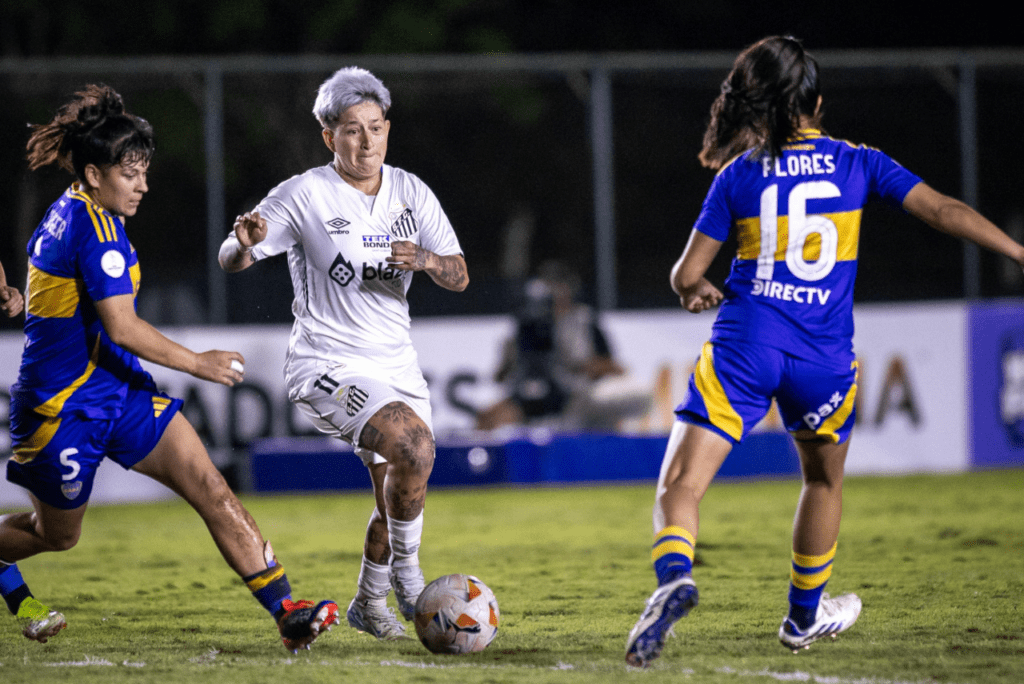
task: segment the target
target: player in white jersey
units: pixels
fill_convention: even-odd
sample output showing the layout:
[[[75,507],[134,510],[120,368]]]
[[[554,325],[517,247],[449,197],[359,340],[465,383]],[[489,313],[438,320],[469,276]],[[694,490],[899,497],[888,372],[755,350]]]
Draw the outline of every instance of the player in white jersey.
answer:
[[[252,211],[238,217],[220,252],[220,263],[228,273],[244,270],[263,258],[286,252],[294,288],[294,324],[284,367],[289,397],[322,432],[352,443],[370,471],[377,503],[369,521],[357,593],[347,611],[350,625],[384,640],[404,636],[404,628],[385,605],[389,589],[394,587],[400,611],[409,620],[424,582],[418,559],[426,488],[435,455],[429,396],[409,334],[410,321],[406,296],[414,271],[425,271],[437,285],[460,292],[468,285],[467,267],[451,225],[432,191],[415,175],[384,164],[390,123],[385,117],[392,101],[385,85],[368,71],[351,67],[340,70],[320,86],[314,109],[325,143],[335,156],[330,164],[311,169],[280,184]]]

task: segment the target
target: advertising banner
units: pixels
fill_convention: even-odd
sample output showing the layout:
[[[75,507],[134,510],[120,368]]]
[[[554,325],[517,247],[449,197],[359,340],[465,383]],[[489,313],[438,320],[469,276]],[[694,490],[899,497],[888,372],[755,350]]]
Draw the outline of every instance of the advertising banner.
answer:
[[[1021,448],[1013,439],[1024,439],[1024,397],[1024,357],[1024,326],[1014,328],[1015,311],[1005,307],[980,307],[971,310],[972,354],[968,370],[965,335],[968,311],[959,303],[860,306],[856,310],[855,348],[860,364],[856,425],[848,463],[849,473],[883,473],[960,470],[969,467],[967,395],[970,386],[976,464],[1019,462]],[[264,326],[164,328],[165,335],[194,350],[239,350],[246,358],[246,382],[230,389],[150,364],[144,364],[167,393],[185,399],[185,412],[219,464],[246,454],[250,444],[269,437],[300,437],[318,434],[287,400],[282,371],[290,327]],[[509,316],[414,319],[412,337],[431,389],[434,426],[439,441],[472,430],[476,413],[502,398],[505,390],[494,378],[504,341],[514,332],[515,321]],[[646,438],[667,435],[674,419],[673,409],[684,397],[689,374],[711,330],[713,314],[692,315],[681,310],[610,312],[600,319],[615,358],[628,370],[627,380],[650,393],[650,409],[642,415],[623,421],[618,433]],[[0,458],[10,454],[6,424],[9,385],[16,379],[23,338],[17,333],[0,334]],[[780,432],[779,417],[773,410],[757,429]],[[120,470],[108,463],[103,470]],[[14,488],[3,484],[0,493]]]
[[[1024,466],[1024,304],[1016,301],[972,304],[968,312],[968,356],[970,360],[970,382],[968,388],[970,403],[972,465],[979,467]]]

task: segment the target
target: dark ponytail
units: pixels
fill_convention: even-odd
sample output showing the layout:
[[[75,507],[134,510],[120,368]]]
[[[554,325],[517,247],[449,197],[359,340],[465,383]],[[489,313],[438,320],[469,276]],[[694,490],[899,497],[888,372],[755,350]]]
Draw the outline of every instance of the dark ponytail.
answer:
[[[61,107],[49,124],[30,125],[33,132],[26,146],[29,169],[34,170],[52,163],[76,175],[79,180],[84,180],[84,170],[90,163],[102,169],[113,165],[150,160],[154,151],[153,130],[148,122],[126,112],[121,96],[110,87],[103,85],[89,85],[77,93],[72,100]]]
[[[772,36],[751,45],[738,56],[730,73],[722,84],[720,94],[711,107],[710,121],[705,133],[699,159],[704,166],[716,170],[738,154],[748,150],[753,157],[769,156],[774,159],[781,156],[783,145],[796,134],[801,116],[810,118],[814,126],[820,126],[818,67],[816,60],[805,51],[800,41],[792,37]]]

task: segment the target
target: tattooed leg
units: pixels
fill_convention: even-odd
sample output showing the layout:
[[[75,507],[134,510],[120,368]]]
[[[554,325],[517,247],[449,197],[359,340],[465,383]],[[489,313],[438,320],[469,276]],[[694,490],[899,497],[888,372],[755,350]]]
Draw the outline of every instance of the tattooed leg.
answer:
[[[398,520],[413,520],[423,511],[427,484],[434,460],[434,440],[429,428],[407,404],[400,402],[393,402],[383,407],[367,422],[360,436],[360,446],[380,454],[388,463],[383,485],[383,499],[386,515]]]

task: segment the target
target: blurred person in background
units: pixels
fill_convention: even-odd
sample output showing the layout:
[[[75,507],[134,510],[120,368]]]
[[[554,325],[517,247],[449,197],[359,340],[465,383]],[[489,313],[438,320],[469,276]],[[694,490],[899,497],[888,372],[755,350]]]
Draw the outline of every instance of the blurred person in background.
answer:
[[[407,295],[414,273],[422,270],[440,287],[461,292],[469,283],[467,269],[456,234],[433,192],[417,176],[384,163],[390,127],[391,94],[379,79],[363,68],[343,67],[321,85],[312,111],[322,126],[322,138],[334,159],[277,185],[252,211],[238,217],[220,252],[220,263],[227,272],[239,272],[266,258],[286,252],[294,288],[294,323],[284,370],[289,397],[320,431],[350,443],[369,470],[376,503],[368,524],[357,591],[346,613],[350,626],[384,640],[405,638],[405,629],[385,602],[393,587],[401,614],[409,621],[425,583],[419,560],[426,490],[435,455],[429,392],[411,341]]]
[[[854,593],[831,597],[823,591],[832,573],[840,524],[844,466],[855,415],[857,367],[853,350],[853,295],[862,206],[873,197],[903,209],[941,232],[975,242],[1024,266],[1024,248],[967,205],[934,190],[881,151],[828,137],[821,130],[822,109],[817,63],[795,38],[774,36],[755,43],[740,53],[713,106],[699,161],[717,173],[686,246],[671,272],[671,283],[685,310],[698,313],[721,304],[710,341],[704,345],[668,443],[656,491],[652,560],[659,585],[627,638],[626,661],[643,667],[659,656],[672,625],[698,604],[698,593],[691,574],[700,503],[724,459],[768,410],[774,395],[786,428],[795,439],[802,469],[803,485],[794,521],[788,611],[777,633],[782,645],[794,651],[850,628],[860,615],[861,601]],[[738,250],[722,293],[704,275],[732,229],[738,233]]]
[[[517,313],[516,333],[505,342],[495,380],[507,387],[508,396],[477,414],[477,429],[490,430],[511,425],[540,425],[562,430],[615,431],[623,419],[640,415],[650,407],[651,391],[636,384],[615,358],[596,311],[578,300],[580,281],[578,274],[563,262],[551,260],[540,264],[535,277],[525,282],[522,305]]]
[[[286,648],[306,647],[337,618],[336,603],[292,602],[287,576],[254,522],[213,465],[198,435],[181,413],[182,400],[162,394],[140,363],[141,359],[231,387],[243,379],[240,353],[221,351],[194,352],[171,341],[136,315],[135,306],[141,278],[138,258],[125,230],[125,218],[134,216],[147,189],[147,171],[155,148],[151,124],[125,111],[121,96],[108,86],[91,85],[76,94],[48,124],[33,126],[26,154],[31,171],[54,163],[78,179],[49,209],[28,243],[29,267],[24,349],[17,383],[11,387],[10,424],[13,455],[7,466],[7,479],[27,489],[34,511],[0,516],[0,593],[28,639],[45,642],[66,627],[65,616],[35,599],[15,563],[43,552],[69,550],[77,543],[97,470],[104,457],[152,478],[179,494],[200,514],[228,565],[243,578],[255,597],[274,618]]]
[[[12,318],[20,314],[23,309],[24,301],[21,293],[17,288],[8,285],[5,272],[1,263],[0,265],[0,308],[7,316]]]

